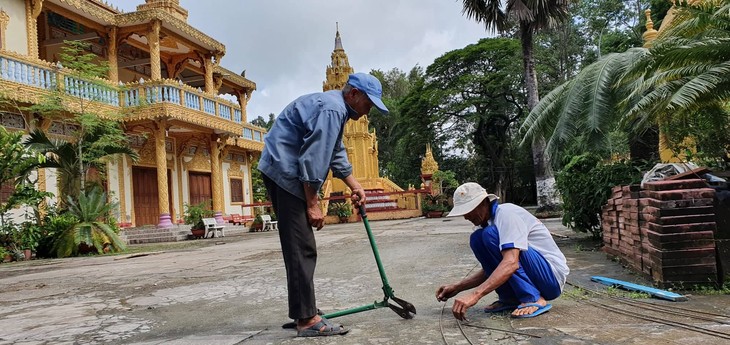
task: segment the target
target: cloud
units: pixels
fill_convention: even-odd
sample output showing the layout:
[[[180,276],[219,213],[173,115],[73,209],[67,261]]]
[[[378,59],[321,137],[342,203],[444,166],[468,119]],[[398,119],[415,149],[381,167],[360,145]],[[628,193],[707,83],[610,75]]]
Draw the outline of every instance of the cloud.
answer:
[[[461,14],[462,2],[454,0],[269,0],[180,0],[181,6],[189,11],[188,23],[224,44],[227,50],[222,62],[224,67],[237,72],[246,69],[246,77],[257,83],[257,87],[248,106],[249,120],[272,113],[277,114],[296,97],[308,93],[321,91],[330,56],[334,48],[335,22],[339,22],[343,45],[352,67],[358,72],[368,72],[373,69],[388,70],[395,68],[408,71],[417,64],[425,68],[437,57],[451,50],[461,48],[487,36],[484,26],[466,18]],[[134,10],[142,0],[113,0],[108,1],[128,12]]]

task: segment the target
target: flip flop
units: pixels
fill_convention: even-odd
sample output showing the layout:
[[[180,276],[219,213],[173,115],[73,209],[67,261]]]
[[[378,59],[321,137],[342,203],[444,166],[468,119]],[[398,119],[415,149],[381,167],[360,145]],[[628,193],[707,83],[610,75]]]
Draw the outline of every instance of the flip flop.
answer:
[[[322,336],[343,335],[349,332],[349,330],[344,328],[345,327],[337,323],[337,325],[332,323],[328,320],[322,317],[321,320],[312,326],[308,328],[301,330],[297,331],[297,337],[313,337]]]
[[[291,321],[293,322],[288,322],[282,325],[282,328],[285,329],[296,329],[297,326],[296,321]],[[319,309],[317,309],[317,315],[319,315],[321,316],[325,314]]]
[[[552,306],[550,305],[552,304],[547,304],[544,306],[542,306],[537,303],[529,303],[527,304],[518,306],[517,309],[522,309],[530,307],[537,307],[538,309],[534,312],[530,314],[521,315],[515,316],[516,315],[511,315],[511,317],[516,318],[530,318],[535,317],[544,313],[550,310]]]
[[[510,304],[502,301],[496,301],[489,305],[491,306],[495,304],[500,303],[501,305],[500,307],[492,308],[484,308],[484,312],[487,313],[499,313],[505,311],[511,311],[517,308],[517,305]]]

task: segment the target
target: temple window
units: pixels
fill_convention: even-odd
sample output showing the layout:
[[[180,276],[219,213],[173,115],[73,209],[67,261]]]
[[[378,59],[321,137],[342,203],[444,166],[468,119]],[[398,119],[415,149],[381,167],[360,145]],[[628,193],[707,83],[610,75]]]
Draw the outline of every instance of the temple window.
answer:
[[[231,202],[243,202],[243,186],[242,179],[230,179],[231,197]]]

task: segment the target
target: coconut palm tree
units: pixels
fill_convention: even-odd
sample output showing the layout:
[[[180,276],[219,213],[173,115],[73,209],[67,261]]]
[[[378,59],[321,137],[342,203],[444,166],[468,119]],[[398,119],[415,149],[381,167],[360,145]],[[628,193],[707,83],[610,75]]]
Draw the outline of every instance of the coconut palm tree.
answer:
[[[485,24],[486,28],[491,31],[506,32],[511,21],[516,21],[519,26],[519,35],[522,47],[523,62],[528,109],[532,109],[539,103],[539,98],[533,48],[534,34],[539,31],[568,19],[567,0],[536,0],[532,1],[516,0],[463,0],[463,13],[469,18]],[[549,207],[556,203],[554,182],[554,178],[548,160],[544,153],[544,140],[540,137],[535,137],[533,144],[533,157],[538,193],[538,205],[542,208]]]
[[[533,109],[521,128],[526,142],[536,137],[549,137],[547,148],[551,154],[557,154],[569,143],[579,138],[588,138],[586,149],[591,150],[603,145],[610,130],[618,129],[635,133],[658,123],[675,123],[691,117],[706,117],[709,122],[719,122],[721,126],[727,126],[730,121],[725,105],[730,98],[730,19],[730,2],[724,0],[719,6],[710,2],[693,4],[677,3],[675,15],[669,27],[663,30],[651,48],[632,48],[625,52],[607,55],[582,70],[576,77],[553,90]],[[685,137],[681,135],[669,140],[680,141]]]

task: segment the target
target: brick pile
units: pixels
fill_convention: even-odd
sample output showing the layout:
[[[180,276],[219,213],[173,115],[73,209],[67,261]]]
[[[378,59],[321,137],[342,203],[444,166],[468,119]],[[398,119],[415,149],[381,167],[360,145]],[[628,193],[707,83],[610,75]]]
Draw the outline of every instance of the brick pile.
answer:
[[[630,267],[651,277],[656,282],[667,286],[683,284],[687,285],[716,283],[718,278],[716,265],[714,233],[716,229],[715,217],[713,204],[715,191],[707,186],[706,181],[699,179],[667,180],[646,183],[643,190],[636,186],[621,186],[613,188],[611,197],[602,209],[602,221],[604,244],[603,250],[610,255],[618,257]]]

